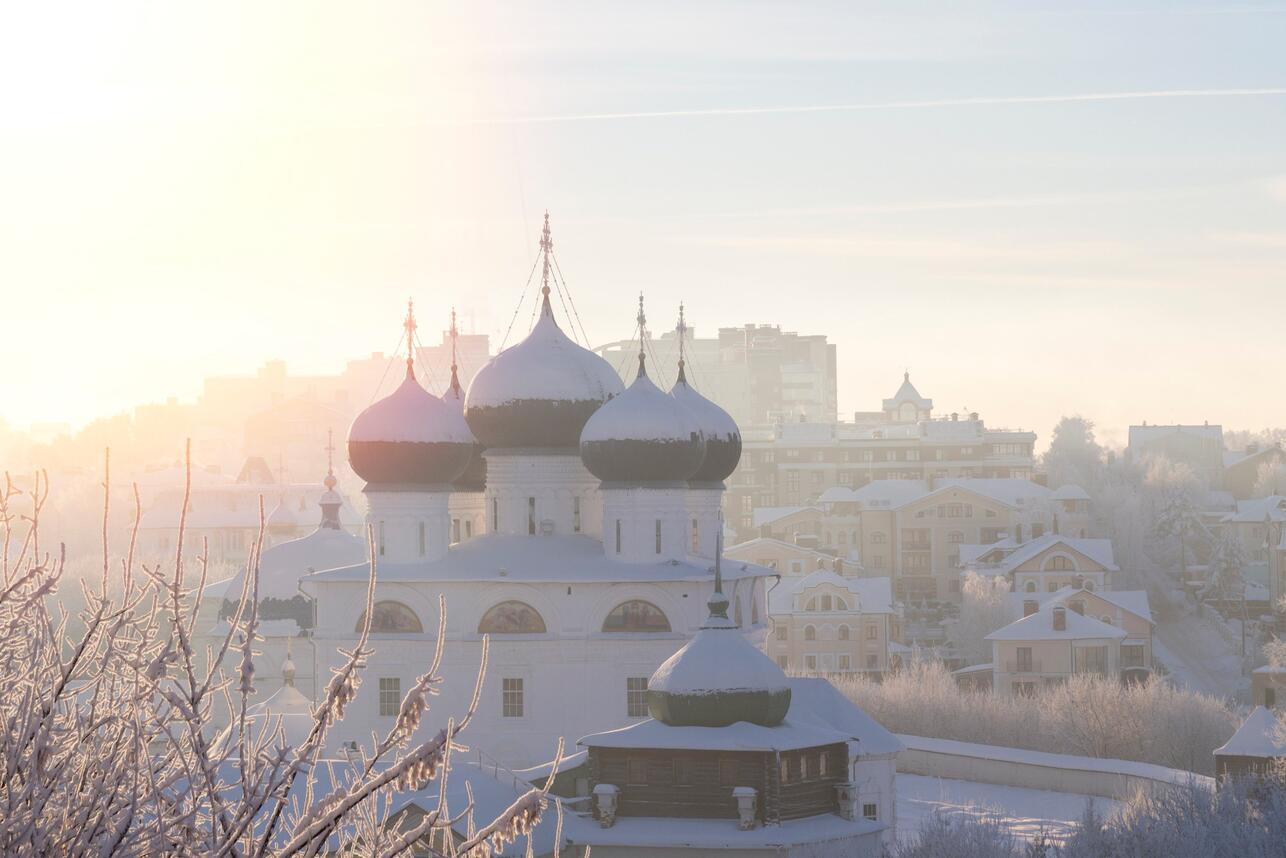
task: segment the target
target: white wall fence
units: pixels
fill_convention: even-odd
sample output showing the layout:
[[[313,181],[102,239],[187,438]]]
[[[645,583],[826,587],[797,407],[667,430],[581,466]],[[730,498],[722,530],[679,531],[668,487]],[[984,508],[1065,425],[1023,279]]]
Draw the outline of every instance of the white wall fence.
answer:
[[[1215,779],[1182,770],[1139,762],[1066,755],[899,734],[907,749],[898,755],[897,770],[903,773],[1097,796],[1119,800],[1128,800],[1141,789],[1192,782],[1213,789]]]

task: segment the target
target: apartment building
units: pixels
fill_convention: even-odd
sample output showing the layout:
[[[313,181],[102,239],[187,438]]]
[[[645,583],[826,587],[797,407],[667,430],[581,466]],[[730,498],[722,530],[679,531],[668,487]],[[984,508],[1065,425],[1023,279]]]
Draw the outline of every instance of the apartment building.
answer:
[[[743,428],[743,452],[740,465],[728,485],[727,516],[742,538],[753,536],[755,509],[800,506],[813,502],[830,487],[857,488],[872,482],[894,480],[931,481],[952,478],[1012,478],[1028,480],[1033,476],[1035,432],[989,428],[976,413],[933,417],[932,400],[921,396],[906,376],[894,397],[884,400],[881,412],[857,412],[853,423],[782,422],[775,425]]]
[[[993,684],[995,693],[1008,696],[1035,696],[1043,688],[1065,681],[1074,674],[1091,674],[1107,677],[1118,676],[1121,668],[1121,643],[1128,635],[1124,629],[1078,613],[1063,604],[1047,604],[1030,614],[986,636],[985,640],[992,644]]]
[[[879,675],[897,666],[904,652],[901,617],[893,602],[889,578],[853,578],[822,569],[803,575],[786,575],[768,592],[768,608],[773,630],[765,644],[767,653],[784,669],[825,672],[860,672]]]
[[[698,338],[695,328],[681,327],[648,341],[658,373],[673,373],[679,358],[680,334],[683,338],[686,375],[705,396],[719,403],[743,428],[758,424],[801,421],[831,423],[837,419],[837,392],[836,345],[827,342],[826,335],[805,335],[783,330],[778,325],[748,325],[718,329],[716,337]],[[595,349],[629,380],[633,378],[638,346],[637,341],[616,341]]]

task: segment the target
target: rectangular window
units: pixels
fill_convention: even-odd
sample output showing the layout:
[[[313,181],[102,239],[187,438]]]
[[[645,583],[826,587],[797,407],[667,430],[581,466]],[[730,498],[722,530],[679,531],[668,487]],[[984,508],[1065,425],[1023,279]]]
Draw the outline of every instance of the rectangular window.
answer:
[[[528,535],[536,535],[536,499],[533,497],[528,497]]]
[[[788,667],[788,657],[785,655],[779,655],[776,660],[778,665],[782,670],[786,670]]]
[[[1033,651],[1031,647],[1016,647],[1016,666],[1017,672],[1032,672],[1033,668]]]
[[[788,626],[782,622],[775,623],[775,636],[778,641],[786,641],[788,638]]]
[[[579,496],[573,498],[573,533],[581,533],[581,500]]]
[[[426,552],[426,524],[423,522],[418,522],[418,550],[420,556],[424,556]]]
[[[620,554],[622,550],[621,525],[621,519],[615,519],[615,553]]]
[[[459,543],[461,540],[461,524],[460,519],[456,518],[452,520],[452,544]]]
[[[868,654],[866,658],[866,666],[868,670],[874,670],[878,668],[878,656],[875,654]]]
[[[385,555],[386,540],[385,535],[385,521],[380,521],[378,525],[378,552],[381,557]]]
[[[627,677],[626,681],[627,711],[627,717],[644,717],[648,716],[647,697],[647,691],[648,677]]]
[[[694,554],[699,552],[700,548],[700,540],[698,519],[694,518],[691,521],[691,550]]]
[[[815,655],[805,655],[805,666],[807,670],[814,671],[817,669],[817,660]]]
[[[1139,667],[1144,667],[1144,646],[1140,644],[1121,645],[1121,665],[1124,668]]]
[[[491,531],[495,533],[499,532],[498,505],[498,498],[493,497],[492,504],[492,512]]]
[[[642,786],[647,784],[647,763],[646,759],[638,757],[631,757],[627,759],[627,785],[638,785]]]
[[[657,519],[655,522],[655,553],[659,555],[662,551],[662,525],[661,520]]]
[[[674,784],[680,786],[687,786],[692,784],[692,774],[690,760],[680,757],[674,759],[672,766]]]
[[[472,537],[472,520],[466,519],[464,523],[465,537],[467,539]]]
[[[865,628],[865,635],[867,640],[876,640],[878,637],[878,627],[875,625],[867,625]]]
[[[398,714],[401,702],[400,685],[400,678],[394,677],[381,677],[378,682],[378,695],[379,715],[383,717],[392,717]]]
[[[846,654],[842,654],[838,656],[838,669],[844,671],[851,670],[851,665],[850,656]]]
[[[522,717],[524,713],[524,682],[522,678],[502,678],[502,717]]]
[[[786,784],[790,782],[791,776],[791,770],[790,761],[788,757],[783,756],[780,760],[779,769],[779,776],[781,784]]]
[[[824,778],[828,776],[829,764],[829,756],[828,752],[823,751],[818,754],[818,775],[820,778]]]
[[[737,773],[738,769],[736,760],[731,758],[723,758],[719,760],[719,777],[721,786],[732,787],[737,786]]]
[[[863,815],[865,819],[872,821],[878,821],[878,805],[875,803],[863,803]]]
[[[1074,673],[1094,673],[1106,675],[1108,670],[1108,646],[1095,646],[1093,647],[1074,647]]]

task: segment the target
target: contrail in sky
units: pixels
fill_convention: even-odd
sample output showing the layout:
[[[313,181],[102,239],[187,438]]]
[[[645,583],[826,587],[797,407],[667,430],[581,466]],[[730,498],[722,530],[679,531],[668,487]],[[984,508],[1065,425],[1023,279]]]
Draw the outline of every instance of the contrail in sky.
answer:
[[[1286,88],[1248,88],[1244,89],[1196,89],[1107,92],[1038,96],[983,97],[819,105],[755,107],[576,114],[480,119],[481,123],[508,124],[547,123],[722,116],[823,113],[978,106],[990,106],[1194,98],[1285,96]]]

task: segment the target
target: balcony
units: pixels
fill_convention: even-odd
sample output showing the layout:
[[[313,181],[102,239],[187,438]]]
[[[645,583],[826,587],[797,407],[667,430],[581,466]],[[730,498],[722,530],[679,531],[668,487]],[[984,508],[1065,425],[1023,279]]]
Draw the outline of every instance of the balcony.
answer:
[[[1043,666],[1041,660],[1031,660],[1006,661],[1005,664],[1005,672],[1010,674],[1021,673],[1043,673]]]

